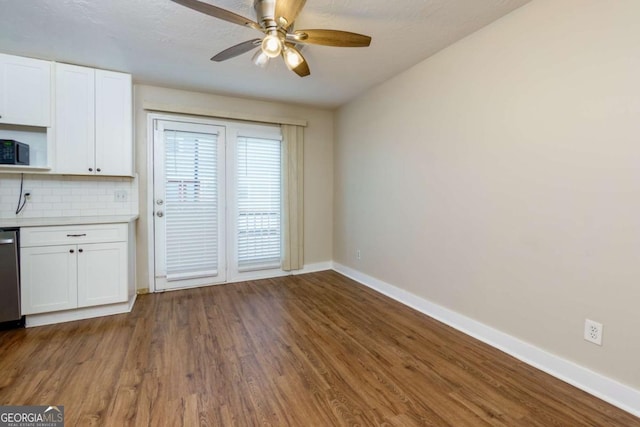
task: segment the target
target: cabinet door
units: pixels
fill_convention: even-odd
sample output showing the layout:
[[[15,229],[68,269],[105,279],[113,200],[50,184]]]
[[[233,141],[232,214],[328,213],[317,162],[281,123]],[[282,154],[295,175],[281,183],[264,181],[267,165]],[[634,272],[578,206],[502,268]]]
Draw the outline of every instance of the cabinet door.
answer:
[[[133,176],[132,111],[132,88],[131,75],[122,73],[100,70],[96,70],[96,108],[95,112],[96,122],[96,170],[98,175]]]
[[[51,62],[8,55],[0,54],[0,123],[44,127],[49,127],[51,123]]]
[[[63,246],[31,247],[21,249],[21,272],[22,314],[25,315],[77,308],[77,261],[75,245],[65,245]]]
[[[95,164],[95,73],[94,69],[58,63],[55,67],[56,102],[55,119],[55,160],[54,169],[56,173],[73,174],[94,174]]]
[[[78,245],[78,306],[83,307],[122,302],[127,301],[127,290],[128,270],[127,245],[124,241],[114,243]]]

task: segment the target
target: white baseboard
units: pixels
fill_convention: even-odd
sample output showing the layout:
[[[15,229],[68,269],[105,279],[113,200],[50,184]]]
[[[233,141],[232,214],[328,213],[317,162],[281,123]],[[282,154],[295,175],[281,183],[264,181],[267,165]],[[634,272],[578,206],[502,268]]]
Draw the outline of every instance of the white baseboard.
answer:
[[[129,298],[131,299],[128,302],[128,311],[126,312],[130,312],[132,311],[138,296],[137,293],[133,293]]]
[[[293,275],[297,275],[310,273],[329,270],[333,269],[333,263],[330,261],[326,262],[317,263],[309,264],[305,264],[302,270],[295,270],[291,272]]]
[[[332,269],[366,286],[427,315],[500,350],[528,364],[640,418],[640,391],[611,379],[568,360],[552,354],[512,336],[451,310],[417,296],[409,292],[348,267],[334,262]]]

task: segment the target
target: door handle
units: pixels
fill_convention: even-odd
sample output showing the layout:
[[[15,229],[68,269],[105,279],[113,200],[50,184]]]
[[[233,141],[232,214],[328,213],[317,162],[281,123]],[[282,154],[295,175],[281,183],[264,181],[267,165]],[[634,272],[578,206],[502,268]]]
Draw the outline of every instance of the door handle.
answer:
[[[0,244],[12,244],[14,243],[14,239],[0,239]]]
[[[164,215],[163,211],[157,211],[156,214],[159,217],[163,217]]]

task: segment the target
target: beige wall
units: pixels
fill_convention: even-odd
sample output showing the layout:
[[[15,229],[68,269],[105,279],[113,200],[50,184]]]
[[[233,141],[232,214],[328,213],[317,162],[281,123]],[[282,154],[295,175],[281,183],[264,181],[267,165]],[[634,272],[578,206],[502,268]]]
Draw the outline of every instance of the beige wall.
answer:
[[[340,109],[336,115],[334,239],[334,261],[387,282],[631,386],[640,389],[640,121],[640,0],[536,0],[400,75]],[[604,323],[604,344],[601,348],[582,340],[585,317]],[[361,249],[362,260],[356,259],[356,249]]]
[[[305,128],[304,185],[304,193],[305,238],[304,245],[305,265],[332,261],[333,163],[333,113],[329,111],[279,103],[267,102],[213,95],[136,84],[134,95],[135,120],[136,132],[136,170],[139,175],[140,201],[140,218],[137,229],[138,250],[137,255],[137,282],[140,289],[149,287],[147,229],[150,214],[146,205],[147,195],[149,188],[147,180],[147,112],[143,107],[144,103],[151,103],[261,116],[306,120],[309,125]]]

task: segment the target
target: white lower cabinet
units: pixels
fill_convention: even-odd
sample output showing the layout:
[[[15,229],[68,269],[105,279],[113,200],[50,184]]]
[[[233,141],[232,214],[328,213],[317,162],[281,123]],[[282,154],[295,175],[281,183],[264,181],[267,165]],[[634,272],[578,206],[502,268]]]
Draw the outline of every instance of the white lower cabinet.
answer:
[[[82,245],[78,250],[78,264],[77,269],[78,275],[77,298],[79,307],[84,307],[114,303],[126,301],[127,297],[127,245],[123,242],[116,243],[92,244]]]
[[[117,303],[127,301],[128,275],[127,224],[106,224],[83,226],[29,227],[21,229],[21,268],[22,314],[27,315]]]
[[[72,309],[77,307],[77,257],[75,253],[76,245],[65,245],[63,246],[30,247],[21,249],[21,264],[22,314],[30,314]]]

